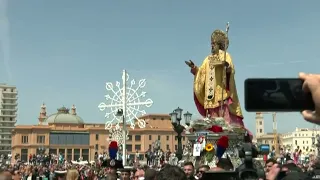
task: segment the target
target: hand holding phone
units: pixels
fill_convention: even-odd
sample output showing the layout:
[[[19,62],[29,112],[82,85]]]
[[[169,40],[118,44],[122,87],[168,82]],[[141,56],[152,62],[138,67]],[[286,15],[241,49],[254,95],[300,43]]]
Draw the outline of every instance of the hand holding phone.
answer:
[[[303,89],[305,92],[309,92],[312,94],[312,98],[315,105],[315,111],[311,111],[307,109],[305,109],[302,113],[304,119],[308,121],[316,124],[320,124],[320,75],[318,74],[311,74],[299,73],[299,78],[303,80],[304,81],[303,85]]]
[[[315,106],[312,99],[311,92],[303,92],[303,80],[296,78],[253,78],[245,80],[245,109],[250,112],[300,112],[304,110],[314,110]]]

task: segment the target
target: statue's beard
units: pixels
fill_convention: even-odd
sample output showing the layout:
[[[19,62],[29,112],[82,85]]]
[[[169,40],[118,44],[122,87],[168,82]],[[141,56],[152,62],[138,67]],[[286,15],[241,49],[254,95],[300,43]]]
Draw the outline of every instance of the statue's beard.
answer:
[[[215,47],[212,47],[211,52],[213,54],[215,54],[219,52],[219,49]]]

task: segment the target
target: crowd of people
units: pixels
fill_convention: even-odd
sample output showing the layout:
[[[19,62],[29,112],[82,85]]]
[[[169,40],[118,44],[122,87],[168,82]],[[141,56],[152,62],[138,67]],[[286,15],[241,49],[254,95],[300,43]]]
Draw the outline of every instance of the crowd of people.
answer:
[[[209,171],[216,172],[237,170],[237,167],[233,167],[232,163],[228,157],[219,159],[214,169],[206,165],[198,165],[196,169],[192,162],[185,162],[181,167],[171,165],[164,163],[160,169],[151,168],[147,165],[141,165],[137,164],[133,167],[124,167],[120,164],[104,158],[100,158],[93,162],[83,164],[74,162],[69,162],[60,158],[60,155],[47,155],[49,156],[31,155],[28,162],[22,162],[18,159],[13,163],[8,165],[4,164],[1,167],[1,171],[0,180],[54,180],[56,179],[61,180],[65,179],[70,180],[114,180],[118,179],[125,180],[184,180],[203,179],[203,175]],[[280,161],[274,157],[267,160],[264,164],[264,169],[260,167],[255,166],[259,173],[259,179],[275,180],[278,179],[320,179],[320,159],[312,159],[307,163],[302,163],[296,160],[296,156],[292,157],[287,156],[284,158],[280,157]],[[320,75],[308,74],[301,73],[300,78],[304,80],[303,91],[311,93],[315,104],[315,111],[303,111],[302,114],[305,119],[311,123],[320,124]]]
[[[216,172],[226,171],[230,172],[236,169],[233,165],[228,157],[220,159],[217,163],[215,168],[211,168],[207,165],[200,165],[196,168],[192,162],[185,162],[182,167],[172,165],[164,163],[160,169],[154,168],[147,165],[138,165],[134,167],[124,167],[120,164],[116,163],[113,164],[111,160],[100,160],[89,163],[81,163],[82,161],[74,162],[66,162],[68,161],[61,162],[57,159],[49,159],[49,161],[32,161],[27,163],[21,162],[19,159],[16,163],[8,165],[2,165],[1,170],[2,180],[57,180],[115,180],[119,179],[124,180],[192,180],[203,178],[203,174],[209,171]],[[295,173],[295,178],[305,179],[310,178],[320,178],[320,161],[316,159],[304,164],[297,163],[297,165],[293,159],[287,157],[283,163],[275,158],[270,158],[264,163],[264,167],[255,164],[255,167],[258,171],[259,179],[279,179],[280,176],[284,176],[287,174]],[[275,169],[275,165],[281,165],[281,172],[285,172],[274,177]]]

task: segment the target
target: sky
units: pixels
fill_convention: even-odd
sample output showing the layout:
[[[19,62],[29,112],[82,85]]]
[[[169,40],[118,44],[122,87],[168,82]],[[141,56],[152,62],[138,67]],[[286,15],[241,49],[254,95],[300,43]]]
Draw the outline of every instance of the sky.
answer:
[[[76,105],[78,114],[88,123],[105,123],[104,113],[98,109],[98,105],[105,100],[104,96],[109,93],[105,88],[105,83],[121,81],[122,70],[126,69],[132,78],[137,80],[145,78],[148,82],[144,90],[154,103],[151,108],[145,108],[147,113],[169,113],[179,106],[183,109],[192,113],[194,118],[200,117],[193,102],[193,77],[184,61],[191,59],[199,66],[210,51],[210,36],[214,29],[225,29],[226,22],[230,22],[229,38],[230,42],[229,53],[232,55],[236,70],[236,81],[246,126],[253,131],[255,127],[255,113],[249,113],[244,110],[244,79],[252,77],[297,77],[298,72],[318,73],[320,65],[318,50],[320,43],[319,29],[320,1],[312,0],[305,2],[297,0],[242,1],[190,0],[145,0],[125,1],[97,0],[93,1],[83,0],[27,0],[0,0],[0,82],[18,86],[19,96],[18,124],[36,124],[42,102],[47,105],[48,114],[55,113],[57,108],[64,106],[69,107]],[[278,113],[277,118],[279,132],[293,131],[297,127],[312,127],[313,125],[304,121],[299,113]],[[265,115],[266,131],[272,131],[272,115]]]

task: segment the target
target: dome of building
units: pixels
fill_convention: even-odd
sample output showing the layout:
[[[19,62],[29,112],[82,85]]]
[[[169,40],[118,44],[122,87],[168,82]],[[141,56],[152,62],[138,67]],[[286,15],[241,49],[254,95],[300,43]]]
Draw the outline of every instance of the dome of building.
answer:
[[[84,122],[81,117],[77,116],[76,113],[69,113],[69,109],[62,107],[63,108],[59,108],[57,113],[51,115],[47,118],[46,118],[45,122],[49,124],[84,124]]]

